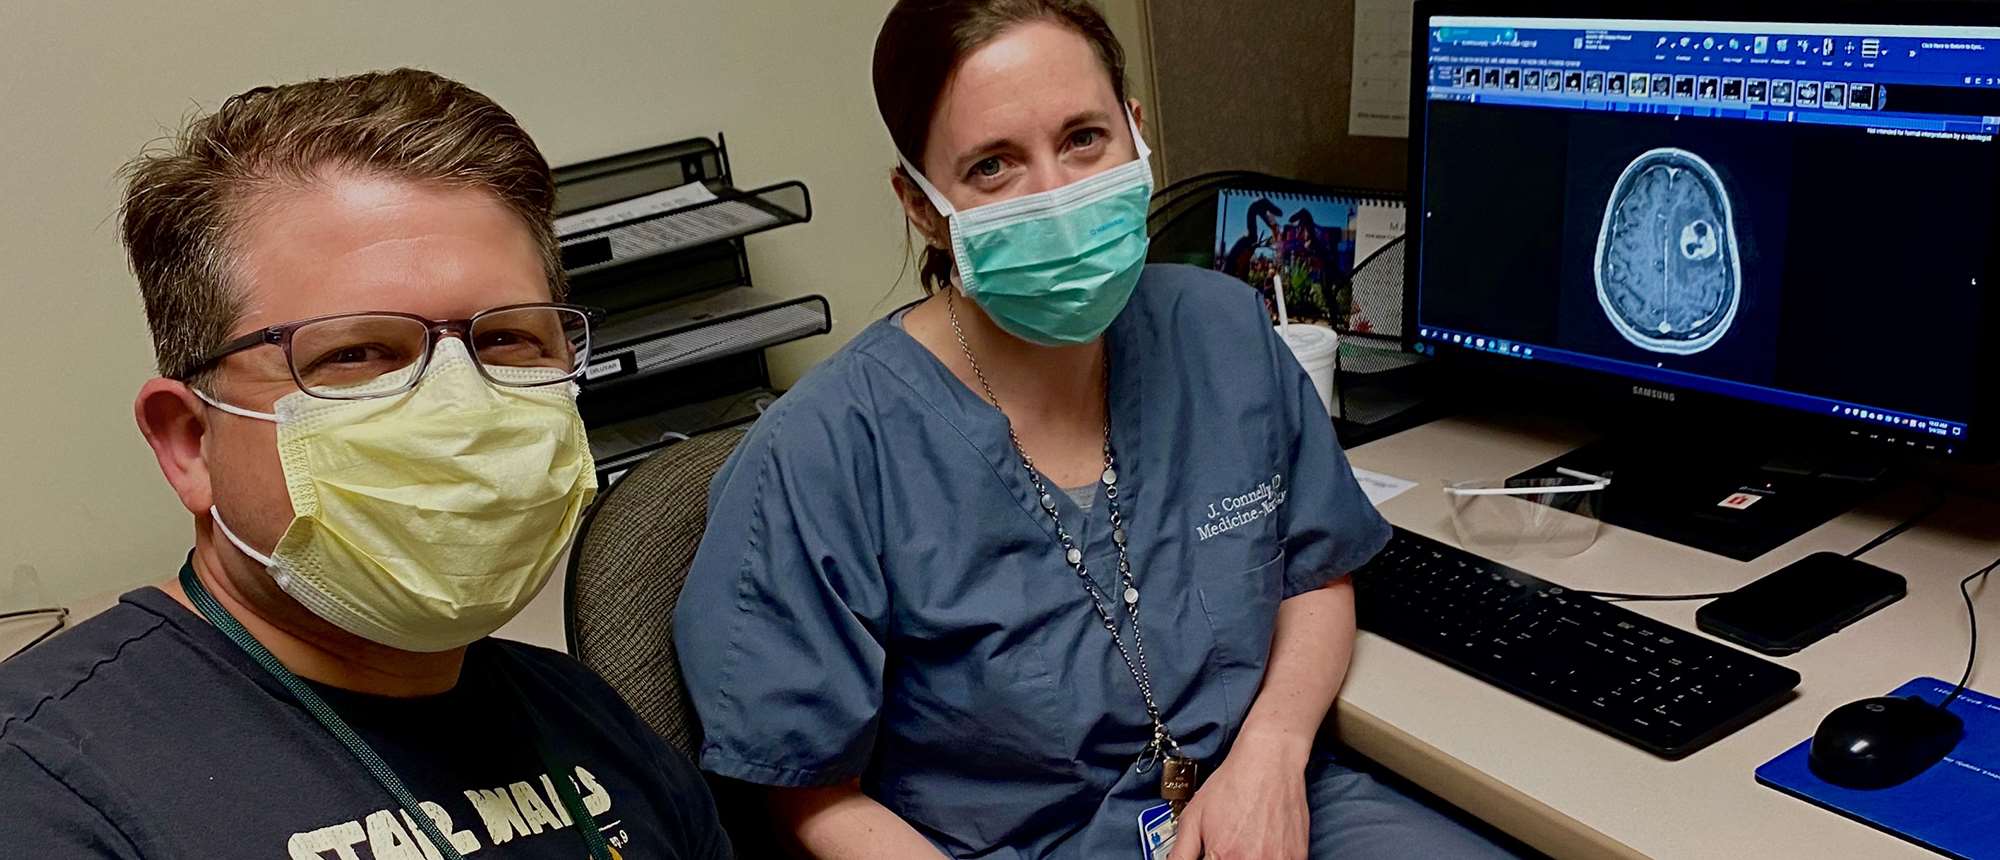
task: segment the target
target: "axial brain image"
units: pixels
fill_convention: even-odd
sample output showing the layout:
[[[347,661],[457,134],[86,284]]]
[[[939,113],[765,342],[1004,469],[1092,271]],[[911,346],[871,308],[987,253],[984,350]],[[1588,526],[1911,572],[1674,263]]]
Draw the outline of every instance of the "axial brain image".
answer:
[[[1597,246],[1595,275],[1599,301],[1612,324],[1630,343],[1653,352],[1686,355],[1709,349],[1727,333],[1736,314],[1741,286],[1736,237],[1727,190],[1711,166],[1692,152],[1662,147],[1640,155],[1624,170],[1609,197]]]

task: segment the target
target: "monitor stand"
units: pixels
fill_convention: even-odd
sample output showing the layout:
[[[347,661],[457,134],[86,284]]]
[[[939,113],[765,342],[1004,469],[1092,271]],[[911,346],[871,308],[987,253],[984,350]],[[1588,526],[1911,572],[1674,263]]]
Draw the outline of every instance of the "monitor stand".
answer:
[[[1884,486],[1888,470],[1881,464],[1836,453],[1778,454],[1772,449],[1691,445],[1686,438],[1637,433],[1612,437],[1575,450],[1515,477],[1554,478],[1558,467],[1611,478],[1599,511],[1602,521],[1742,561],[1750,561],[1855,507]]]

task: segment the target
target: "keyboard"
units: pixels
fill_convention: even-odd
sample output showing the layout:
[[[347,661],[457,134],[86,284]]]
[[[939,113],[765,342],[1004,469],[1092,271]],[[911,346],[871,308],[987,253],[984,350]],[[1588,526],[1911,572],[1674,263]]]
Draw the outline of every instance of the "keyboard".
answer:
[[[1583,595],[1449,545],[1398,529],[1385,550],[1353,574],[1360,627],[1654,754],[1671,759],[1684,757],[1763,715],[1782,701],[1801,680],[1798,672],[1644,616],[1604,600]]]

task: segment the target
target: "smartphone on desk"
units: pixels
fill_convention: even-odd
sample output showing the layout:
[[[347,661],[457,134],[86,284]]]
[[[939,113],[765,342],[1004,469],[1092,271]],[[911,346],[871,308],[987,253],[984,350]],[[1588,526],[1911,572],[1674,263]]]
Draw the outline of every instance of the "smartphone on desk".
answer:
[[[1790,655],[1904,597],[1907,583],[1901,575],[1835,553],[1824,552],[1811,555],[1701,607],[1695,615],[1699,629],[1759,652],[1779,656]]]

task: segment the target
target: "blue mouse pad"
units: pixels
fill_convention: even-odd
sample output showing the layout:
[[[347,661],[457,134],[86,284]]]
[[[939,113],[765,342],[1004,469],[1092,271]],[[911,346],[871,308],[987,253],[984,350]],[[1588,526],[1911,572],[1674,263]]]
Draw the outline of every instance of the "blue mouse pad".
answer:
[[[2000,701],[1967,689],[1949,708],[1965,722],[1965,737],[1943,761],[1904,784],[1881,790],[1854,790],[1831,785],[1818,779],[1808,768],[1808,739],[1755,770],[1758,782],[1941,853],[1960,858],[2000,857]],[[1927,676],[1912,681],[1893,691],[1892,696],[1914,695],[1933,703],[1943,701],[1955,684]]]

